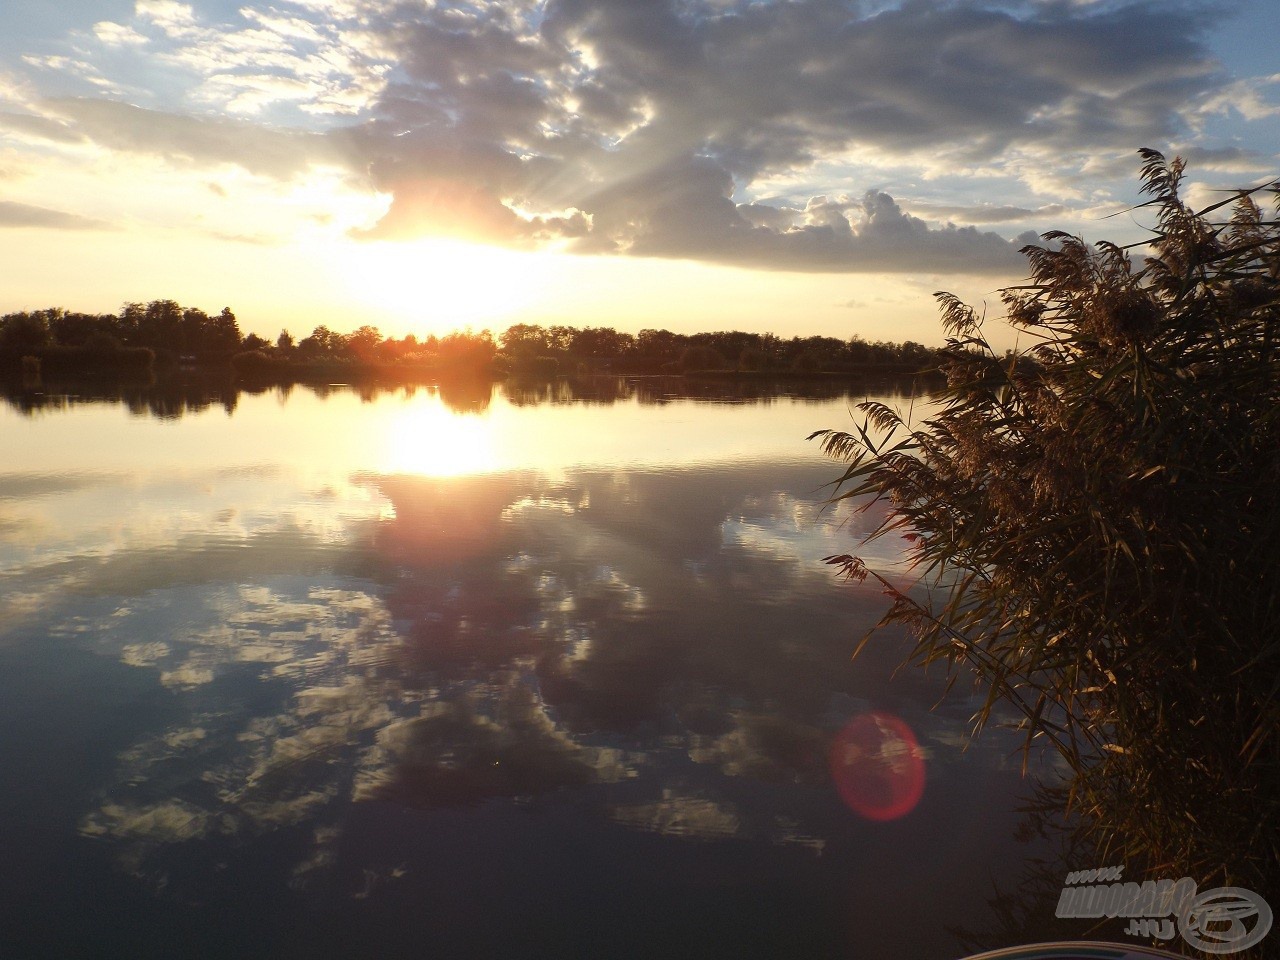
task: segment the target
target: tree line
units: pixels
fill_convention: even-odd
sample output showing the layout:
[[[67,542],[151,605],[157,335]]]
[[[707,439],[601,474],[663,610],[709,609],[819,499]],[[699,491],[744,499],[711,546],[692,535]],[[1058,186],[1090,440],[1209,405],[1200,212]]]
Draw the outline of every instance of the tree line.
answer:
[[[857,336],[847,340],[822,336],[781,338],[775,334],[729,331],[682,334],[663,329],[644,329],[634,335],[605,327],[543,326],[519,323],[507,329],[498,340],[502,353],[518,365],[542,358],[595,362],[617,372],[635,372],[735,370],[754,372],[791,372],[850,371],[869,366],[921,369],[938,365],[938,350],[910,341],[901,343],[869,342]]]
[[[321,324],[299,339],[284,328],[274,340],[243,333],[230,307],[213,314],[168,299],[125,304],[117,314],[90,314],[55,308],[10,313],[0,318],[0,357],[12,364],[27,356],[47,364],[73,366],[96,361],[148,366],[152,363],[231,363],[244,372],[312,365],[409,366],[437,370],[543,375],[582,372],[640,373],[722,371],[769,373],[851,372],[872,367],[915,371],[937,367],[938,350],[910,341],[897,343],[817,336],[783,338],[773,334],[730,331],[684,334],[651,327],[634,334],[600,326],[514,324],[495,338],[490,331],[455,331],[442,335],[385,337],[376,326],[364,325],[345,335]]]
[[[40,310],[16,312],[0,317],[0,352],[36,355],[42,350],[53,348],[96,348],[100,349],[145,348],[155,352],[203,357],[229,357],[241,348],[244,340],[234,313],[227,307],[214,317],[197,308],[185,307],[172,300],[156,300],[149,303],[126,303],[117,314],[93,314],[71,311],[56,307]]]
[[[227,307],[214,317],[197,308],[185,307],[172,300],[156,300],[149,303],[125,303],[117,314],[94,314],[55,308],[9,313],[0,318],[0,365],[11,367],[21,362],[24,373],[41,371],[72,372],[89,369],[149,370],[157,359],[175,361],[185,357],[209,361],[228,361],[243,348],[244,340],[234,313]]]

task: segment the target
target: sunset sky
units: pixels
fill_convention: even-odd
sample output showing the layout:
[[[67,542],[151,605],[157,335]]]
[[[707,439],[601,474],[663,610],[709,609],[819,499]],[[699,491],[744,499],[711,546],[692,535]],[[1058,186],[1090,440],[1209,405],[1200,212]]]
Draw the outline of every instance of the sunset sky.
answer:
[[[1251,185],[1280,172],[1280,73],[1274,0],[1235,2],[756,0],[497,0],[464,4],[417,0],[6,0],[0,7],[0,312],[49,306],[112,313],[125,301],[169,298],[213,312],[230,305],[245,332],[304,334],[320,322],[343,332],[369,322],[394,335],[527,322],[702,330],[729,329],[940,342],[931,291],[947,288],[998,313],[996,290],[1024,274],[1017,248],[1050,228],[1098,239],[1137,240],[1149,216],[1119,212],[1136,202],[1137,147],[1151,146],[1189,160],[1188,196],[1208,203],[1213,189]]]

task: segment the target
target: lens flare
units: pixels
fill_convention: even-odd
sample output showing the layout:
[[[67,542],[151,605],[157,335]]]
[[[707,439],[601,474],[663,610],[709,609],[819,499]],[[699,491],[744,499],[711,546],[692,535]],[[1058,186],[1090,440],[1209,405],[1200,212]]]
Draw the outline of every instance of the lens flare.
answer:
[[[901,718],[882,712],[869,712],[855,717],[837,735],[832,745],[829,759],[832,777],[843,802],[857,814],[871,821],[888,821],[902,817],[914,809],[923,795],[925,774],[922,752],[911,728]]]

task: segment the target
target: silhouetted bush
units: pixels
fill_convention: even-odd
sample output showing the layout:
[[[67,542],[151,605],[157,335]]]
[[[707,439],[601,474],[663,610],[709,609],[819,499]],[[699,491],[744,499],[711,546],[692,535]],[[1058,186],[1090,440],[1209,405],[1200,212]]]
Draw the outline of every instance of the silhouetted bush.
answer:
[[[747,372],[759,372],[765,369],[768,359],[763,350],[755,347],[747,347],[742,350],[738,362],[738,369]]]
[[[238,374],[251,375],[276,374],[288,367],[287,361],[280,357],[260,349],[240,352],[233,356],[231,360],[232,367]]]
[[[99,332],[91,335],[84,343],[82,349],[88,354],[97,356],[106,355],[114,355],[123,349],[121,342],[115,337],[107,333]]]
[[[725,369],[728,365],[724,356],[717,350],[711,347],[694,345],[685,349],[681,355],[679,362],[679,369],[683,372],[693,372]]]
[[[126,348],[100,342],[93,342],[81,347],[46,346],[36,354],[44,372],[62,374],[80,371],[91,373],[147,373],[152,369],[155,357],[152,350],[145,348]]]
[[[949,294],[939,294],[950,345],[941,411],[914,428],[883,404],[862,404],[867,419],[855,434],[822,430],[823,450],[849,464],[837,483],[838,499],[888,500],[893,508],[877,531],[910,535],[909,556],[928,577],[909,591],[881,577],[854,556],[828,557],[853,578],[878,578],[894,601],[882,623],[906,623],[916,634],[915,661],[970,671],[990,693],[977,716],[980,725],[1002,701],[1018,710],[1028,742],[1052,744],[1070,768],[1069,796],[1103,841],[1105,862],[1148,861],[1170,876],[1234,882],[1257,891],[1280,890],[1280,722],[1276,682],[1280,653],[1280,321],[1280,229],[1252,200],[1259,190],[1238,190],[1232,219],[1219,223],[1186,207],[1177,194],[1184,164],[1144,150],[1143,188],[1158,219],[1148,258],[1136,266],[1126,248],[1051,232],[1048,247],[1026,247],[1033,279],[1003,293],[1009,323],[1032,333],[1035,346],[1004,356],[990,350],[979,314]],[[1280,187],[1265,187],[1280,208]]]
[[[821,371],[822,367],[822,360],[817,354],[811,351],[805,351],[795,358],[792,363],[791,368],[794,372],[801,373],[816,373]]]

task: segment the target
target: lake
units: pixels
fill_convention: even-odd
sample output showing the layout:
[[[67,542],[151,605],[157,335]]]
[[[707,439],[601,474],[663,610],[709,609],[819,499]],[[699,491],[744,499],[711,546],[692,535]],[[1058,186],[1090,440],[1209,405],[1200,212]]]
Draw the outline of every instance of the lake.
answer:
[[[989,930],[992,944],[1012,942],[991,899],[1038,854],[1016,809],[1029,792],[1012,735],[993,730],[965,750],[974,696],[959,689],[941,703],[942,677],[895,669],[906,639],[886,632],[854,663],[849,654],[888,603],[874,585],[842,582],[820,558],[849,550],[878,515],[822,509],[823,485],[840,473],[805,437],[817,428],[849,426],[851,405],[868,396],[906,407],[911,384],[780,386],[609,379],[528,387],[276,388],[250,393],[222,385],[11,392],[0,413],[0,919],[4,958],[955,957],[968,952],[957,930]],[[880,541],[868,558],[887,577],[903,577],[900,542]]]

